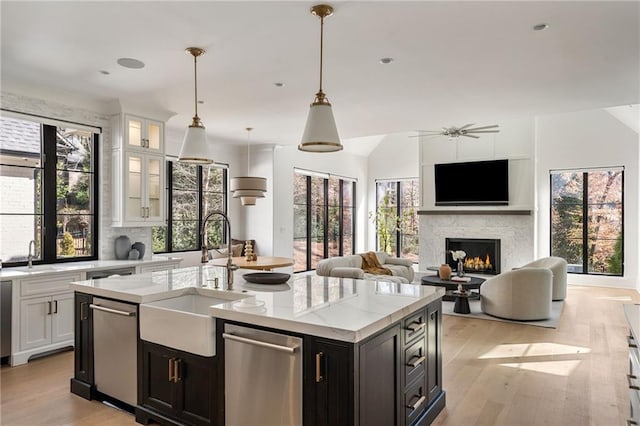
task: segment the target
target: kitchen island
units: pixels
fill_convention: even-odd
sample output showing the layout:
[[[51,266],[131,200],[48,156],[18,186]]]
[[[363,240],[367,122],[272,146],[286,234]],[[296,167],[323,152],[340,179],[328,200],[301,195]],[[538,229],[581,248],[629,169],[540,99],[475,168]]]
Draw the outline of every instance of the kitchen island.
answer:
[[[292,278],[285,284],[267,286],[247,283],[242,278],[244,271],[236,271],[234,291],[215,289],[216,279],[222,288],[226,272],[223,268],[204,266],[71,284],[76,293],[76,363],[70,391],[86,398],[125,400],[139,422],[157,421],[164,424],[244,424],[260,420],[259,424],[350,425],[401,425],[430,424],[445,405],[445,394],[442,388],[441,351],[442,347],[441,300],[443,289],[427,286],[324,277],[311,275]],[[128,383],[126,393],[97,381],[102,367],[94,363],[105,344],[93,334],[96,299],[120,303],[137,317],[133,352],[136,381]],[[205,327],[197,339],[183,337],[200,330],[198,325],[180,331],[180,310],[174,300],[214,300],[206,309],[213,326]],[[212,345],[194,346],[192,341],[209,340]],[[197,324],[206,324],[200,311]]]

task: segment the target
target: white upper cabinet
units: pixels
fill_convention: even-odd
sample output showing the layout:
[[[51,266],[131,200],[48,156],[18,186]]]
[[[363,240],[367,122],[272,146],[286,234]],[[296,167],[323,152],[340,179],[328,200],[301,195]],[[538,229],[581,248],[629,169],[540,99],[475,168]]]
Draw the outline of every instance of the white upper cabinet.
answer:
[[[112,183],[113,187],[112,224],[116,226],[152,226],[165,224],[165,191],[164,124],[158,121],[127,114],[120,114],[114,118],[114,140],[112,154]]]
[[[164,153],[164,143],[163,138],[164,126],[162,122],[130,115],[124,114],[124,124],[123,128],[124,132],[124,144],[127,149],[139,149],[151,152],[160,153]]]

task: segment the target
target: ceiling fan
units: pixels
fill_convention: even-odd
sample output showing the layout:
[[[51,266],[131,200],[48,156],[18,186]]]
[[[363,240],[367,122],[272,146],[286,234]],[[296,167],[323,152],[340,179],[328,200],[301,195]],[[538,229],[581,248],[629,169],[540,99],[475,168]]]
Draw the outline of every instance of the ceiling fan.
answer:
[[[442,130],[437,131],[423,130],[419,130],[420,133],[415,136],[446,136],[451,139],[461,137],[461,136],[473,138],[480,138],[475,134],[492,133],[498,133],[498,125],[492,125],[477,127],[470,127],[475,125],[473,122],[460,127],[443,127]]]

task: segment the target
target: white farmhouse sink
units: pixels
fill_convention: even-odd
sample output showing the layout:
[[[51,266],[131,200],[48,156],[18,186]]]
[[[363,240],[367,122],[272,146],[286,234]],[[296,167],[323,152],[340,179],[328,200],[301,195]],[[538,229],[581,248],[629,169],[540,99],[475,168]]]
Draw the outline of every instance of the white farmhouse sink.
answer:
[[[189,294],[158,301],[140,304],[140,336],[143,340],[195,354],[209,357],[215,355],[215,319],[209,315],[209,306],[229,302],[229,299],[193,294]]]

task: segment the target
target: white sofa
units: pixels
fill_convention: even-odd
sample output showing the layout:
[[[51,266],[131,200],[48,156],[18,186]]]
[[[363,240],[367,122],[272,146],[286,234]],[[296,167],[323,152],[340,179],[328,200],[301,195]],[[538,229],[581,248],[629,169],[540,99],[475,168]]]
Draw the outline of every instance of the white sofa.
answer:
[[[408,259],[397,258],[390,256],[385,252],[375,252],[377,258],[382,267],[389,269],[393,275],[378,275],[366,273],[361,269],[362,263],[362,257],[358,254],[324,259],[318,262],[316,269],[316,274],[320,276],[340,277],[344,278],[367,279],[381,281],[388,281],[404,283],[408,283],[413,281],[415,274],[413,268],[413,262]]]
[[[566,299],[567,285],[567,262],[565,259],[558,257],[546,257],[534,261],[522,266],[523,268],[530,267],[546,268],[550,270],[553,274],[552,299],[554,301]]]
[[[507,271],[485,281],[481,287],[481,309],[483,313],[502,318],[516,320],[540,320],[551,317],[553,278],[552,269],[536,267],[524,267],[515,270]]]

